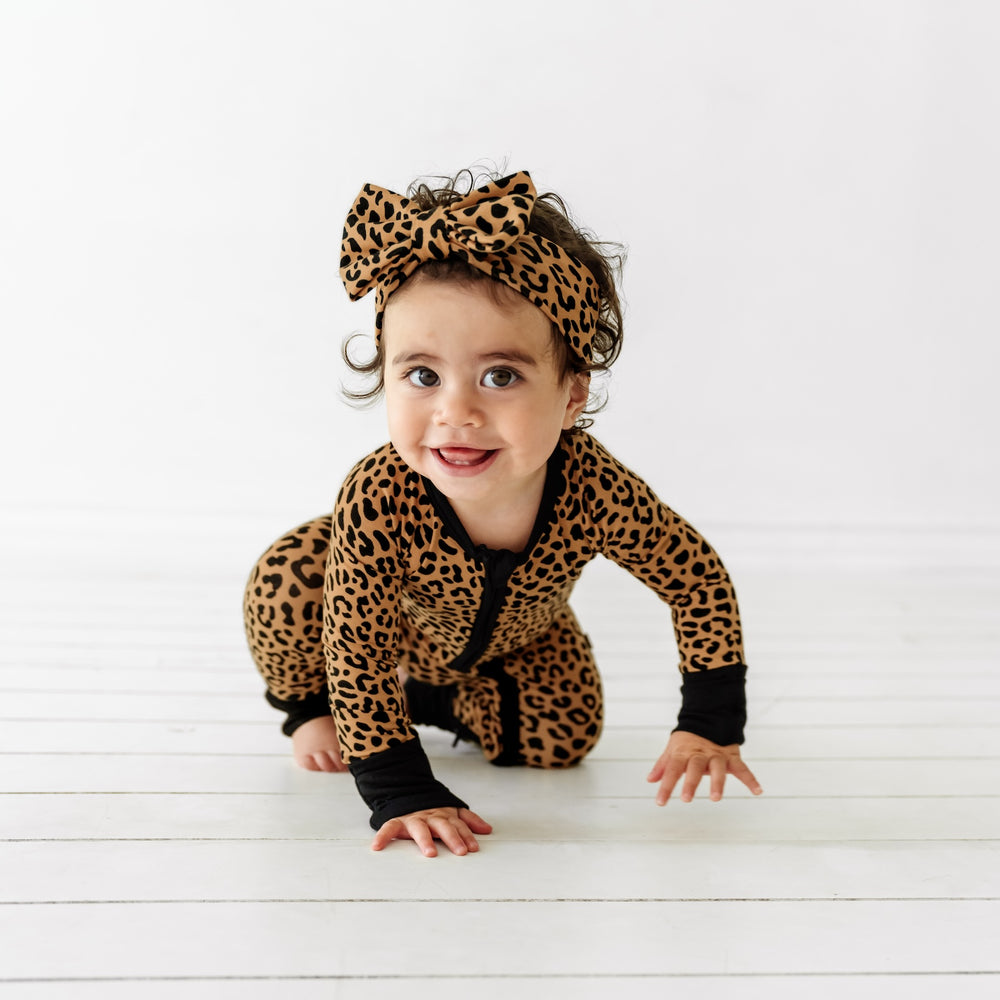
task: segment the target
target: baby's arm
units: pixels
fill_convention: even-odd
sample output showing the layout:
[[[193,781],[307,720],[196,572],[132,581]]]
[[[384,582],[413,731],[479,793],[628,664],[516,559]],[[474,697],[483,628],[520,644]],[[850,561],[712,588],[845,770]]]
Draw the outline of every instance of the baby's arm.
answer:
[[[631,482],[624,494],[633,501],[618,507],[614,530],[604,530],[599,550],[631,572],[670,605],[682,668],[682,704],[676,729],[647,779],[660,784],[655,801],[664,806],[683,775],[682,801],[691,801],[703,776],[709,775],[712,801],[721,799],[727,774],[733,774],[757,796],[763,790],[739,754],[746,717],[745,672],[739,611],[731,580],[718,554],[690,524],[661,502],[643,481],[609,458],[614,470],[610,480]]]
[[[418,486],[407,479],[388,448],[359,463],[344,481],[333,516],[330,552],[323,585],[323,645],[331,710],[344,759],[360,794],[372,812],[370,824],[376,835],[373,847],[379,851],[394,839],[413,839],[427,857],[436,854],[435,835],[457,854],[475,850],[475,833],[489,833],[490,825],[468,810],[468,805],[437,780],[411,721],[397,668],[405,641],[400,602],[408,570],[411,535],[397,506],[401,500],[408,504],[418,502]]]
[[[701,780],[707,773],[710,779],[710,799],[717,802],[722,798],[726,775],[731,774],[740,780],[755,795],[762,795],[762,789],[750,769],[741,759],[739,745],[720,746],[703,737],[688,732],[677,730],[671,734],[667,747],[655,763],[647,778],[650,783],[660,782],[656,798],[657,805],[663,806],[667,803],[678,781],[684,778],[681,794],[682,801],[690,803]]]

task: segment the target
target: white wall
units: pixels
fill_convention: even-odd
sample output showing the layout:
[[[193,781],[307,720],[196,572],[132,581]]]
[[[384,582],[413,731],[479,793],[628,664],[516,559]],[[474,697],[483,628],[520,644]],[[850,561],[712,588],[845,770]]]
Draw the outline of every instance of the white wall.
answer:
[[[203,0],[69,2],[1,0],[0,19],[0,321],[3,339],[4,495],[16,504],[258,512],[293,520],[327,508],[349,463],[385,436],[380,412],[355,413],[337,398],[340,338],[372,321],[372,304],[350,305],[336,275],[344,212],[364,180],[402,189],[416,174],[454,170],[484,157],[531,170],[539,187],[560,191],[590,229],[629,244],[627,344],[596,432],[697,524],[998,527],[997,398],[1000,262],[1000,8],[993,3],[781,0],[460,3]]]

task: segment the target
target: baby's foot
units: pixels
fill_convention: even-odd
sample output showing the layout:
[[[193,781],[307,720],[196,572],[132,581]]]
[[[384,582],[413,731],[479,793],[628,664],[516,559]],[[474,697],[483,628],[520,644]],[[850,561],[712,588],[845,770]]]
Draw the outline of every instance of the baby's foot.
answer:
[[[321,716],[310,720],[298,727],[292,734],[293,756],[296,763],[304,769],[329,772],[344,772],[348,770],[347,766],[343,761],[336,729],[332,716]]]

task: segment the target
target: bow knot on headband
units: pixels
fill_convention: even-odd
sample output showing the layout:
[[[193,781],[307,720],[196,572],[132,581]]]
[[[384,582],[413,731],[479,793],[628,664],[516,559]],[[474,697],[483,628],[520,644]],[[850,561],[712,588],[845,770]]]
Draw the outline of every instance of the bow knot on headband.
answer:
[[[376,288],[376,332],[380,332],[388,296],[423,263],[455,256],[514,289],[547,315],[555,324],[573,351],[587,363],[592,361],[592,343],[599,311],[599,288],[591,272],[557,244],[528,230],[537,192],[528,172],[518,172],[490,183],[447,205],[422,211],[415,201],[383,188],[366,183],[346,218],[341,253],[340,274],[351,300],[358,300]]]

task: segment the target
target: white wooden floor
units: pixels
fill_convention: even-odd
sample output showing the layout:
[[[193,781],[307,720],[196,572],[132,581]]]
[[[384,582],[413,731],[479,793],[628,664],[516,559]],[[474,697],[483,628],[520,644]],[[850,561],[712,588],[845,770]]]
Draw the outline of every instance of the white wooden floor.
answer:
[[[365,812],[348,777],[295,770],[244,649],[239,613],[243,575],[258,551],[286,525],[217,518],[4,510],[0,668],[0,979],[4,998],[66,997],[432,997],[767,997],[997,997],[1000,993],[1000,759],[996,721],[1000,700],[1000,574],[980,569],[802,568],[752,559],[737,577],[751,658],[751,723],[745,753],[766,790],[759,800],[731,785],[723,802],[655,807],[645,776],[675,716],[677,683],[668,621],[659,603],[613,567],[593,566],[576,602],[603,664],[608,702],[606,734],[592,758],[572,772],[550,774],[486,767],[475,752],[428,732],[424,739],[444,780],[496,826],[478,856],[424,859],[407,843],[373,855]]]

